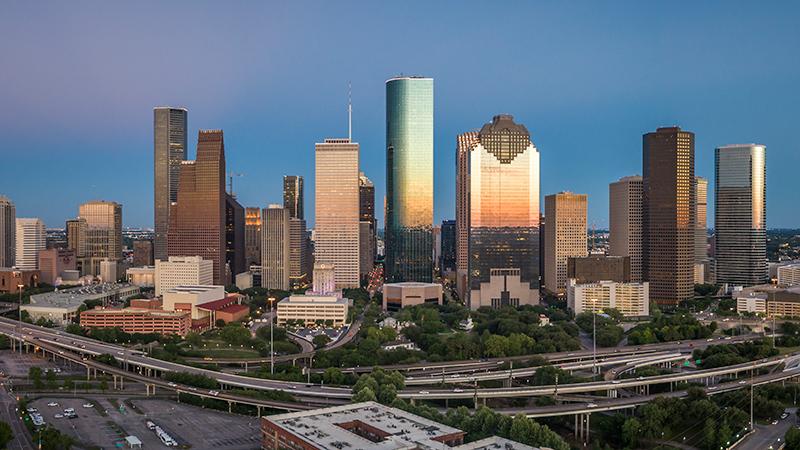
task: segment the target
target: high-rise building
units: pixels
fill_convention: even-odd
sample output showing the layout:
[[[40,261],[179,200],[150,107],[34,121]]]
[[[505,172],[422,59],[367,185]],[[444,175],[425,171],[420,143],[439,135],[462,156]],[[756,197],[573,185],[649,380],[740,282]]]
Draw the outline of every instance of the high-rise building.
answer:
[[[213,261],[197,256],[181,257],[171,256],[166,260],[155,260],[155,296],[161,296],[165,292],[170,290],[178,286],[203,286],[213,284],[214,271],[215,267]]]
[[[66,271],[76,269],[76,259],[74,250],[59,248],[52,248],[39,251],[38,260],[38,267],[40,271],[40,281],[55,286],[59,277]]]
[[[346,139],[327,139],[322,143],[316,143],[315,232],[315,262],[334,266],[335,284],[340,288],[354,288],[359,286],[359,145]]]
[[[386,280],[393,282],[414,281],[431,282],[433,274],[432,251],[433,199],[433,79],[421,77],[397,77],[386,81],[386,181],[385,262]]]
[[[16,218],[16,246],[15,265],[18,269],[25,270],[38,270],[38,255],[39,251],[46,249],[46,235],[44,222],[37,218]]]
[[[166,259],[168,252],[167,240],[168,236],[170,205],[177,201],[177,195],[181,164],[186,158],[188,154],[187,137],[187,118],[188,112],[186,108],[156,107],[154,111],[154,222],[155,226],[154,253],[155,259]]]
[[[16,215],[15,206],[10,199],[4,196],[0,195],[0,267],[12,267],[15,261],[16,245]]]
[[[376,231],[375,208],[375,190],[374,185],[362,171],[359,175],[359,207],[360,229],[360,276],[363,281],[373,269],[376,251]]]
[[[226,193],[225,200],[225,228],[226,250],[225,248],[227,271],[226,280],[226,284],[233,284],[236,275],[248,271],[249,267],[245,265],[245,210],[232,195]]]
[[[67,248],[75,252],[76,257],[80,258],[85,256],[85,247],[84,242],[86,227],[86,221],[79,218],[66,220]]]
[[[195,161],[182,161],[177,199],[170,211],[170,225],[168,235],[168,255],[173,256],[200,256],[213,262],[213,283],[219,285],[226,281],[226,226],[225,158],[224,145],[224,138],[222,130],[200,130],[198,135],[197,156]]]
[[[643,280],[649,282],[650,299],[662,305],[674,305],[693,296],[695,238],[696,240],[694,153],[694,133],[681,130],[678,126],[658,129],[643,136],[643,243],[642,247],[643,269]]]
[[[695,177],[696,209],[695,217],[696,221],[696,230],[694,254],[695,264],[704,264],[708,258],[707,253],[708,234],[707,219],[707,202],[708,180],[701,177]]]
[[[447,276],[448,273],[455,273],[456,269],[456,220],[443,220],[441,226],[441,245],[439,266],[443,276]]]
[[[245,265],[247,269],[252,265],[260,265],[261,259],[261,247],[262,231],[261,209],[256,207],[247,207],[245,210]]]
[[[154,265],[153,248],[153,241],[148,239],[142,239],[133,241],[133,267],[150,266]]]
[[[303,177],[295,175],[288,175],[283,177],[283,206],[289,210],[290,217],[304,219],[304,186]]]
[[[766,146],[756,144],[722,146],[715,150],[715,218],[716,282],[745,286],[761,284],[768,279],[768,268],[766,260]]]
[[[122,257],[122,205],[111,201],[98,200],[85,203],[79,206],[79,218],[85,222],[85,227],[79,227],[80,235],[79,239],[80,245],[83,249],[83,274],[100,275],[100,262],[106,259],[118,262]]]
[[[568,269],[568,257],[584,257],[588,255],[587,242],[587,196],[583,194],[577,194],[569,192],[556,193],[545,197],[545,214],[547,221],[545,229],[544,262],[544,284],[546,289],[552,293],[560,295],[566,293]]]
[[[510,305],[538,304],[539,298],[539,154],[525,126],[515,123],[511,115],[497,115],[478,132],[468,132],[458,136],[456,163],[457,170],[456,181],[457,284],[461,298],[474,310],[482,306],[498,307]]]
[[[630,258],[630,271],[631,281],[640,282],[642,278],[642,176],[628,176],[609,184],[609,256],[626,256]]]
[[[311,256],[309,250],[308,236],[305,220],[294,217],[289,217],[289,249],[290,253],[289,260],[289,273],[290,285],[294,287],[300,287],[304,286],[309,282],[312,270],[311,265]]]
[[[286,290],[290,289],[290,210],[276,205],[271,205],[262,211],[263,225],[261,269],[262,273],[261,286],[265,288]]]

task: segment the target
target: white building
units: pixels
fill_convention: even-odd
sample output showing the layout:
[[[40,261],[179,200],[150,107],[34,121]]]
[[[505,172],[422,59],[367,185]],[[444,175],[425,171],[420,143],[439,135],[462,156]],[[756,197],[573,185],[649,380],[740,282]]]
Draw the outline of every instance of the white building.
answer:
[[[118,262],[115,260],[108,260],[108,259],[100,262],[100,277],[103,282],[116,282],[118,279],[117,271],[118,267]]]
[[[498,308],[504,305],[518,306],[525,305],[535,305],[539,303],[539,291],[530,289],[530,283],[522,281],[520,269],[514,268],[509,268],[505,269],[490,269],[489,282],[480,282],[480,288],[471,290],[469,307],[473,310],[476,310],[483,306],[488,306],[494,308]]]
[[[649,283],[624,283],[608,281],[602,281],[594,283],[578,284],[571,278],[568,282],[567,296],[568,306],[577,314],[584,312],[593,312],[613,307],[626,316],[649,316]]]
[[[163,309],[167,311],[191,311],[193,321],[208,317],[203,311],[198,310],[197,306],[220,300],[226,297],[224,286],[208,285],[186,285],[184,286],[177,286],[164,292],[162,301]]]
[[[323,324],[335,327],[343,326],[347,323],[349,300],[335,295],[292,295],[278,302],[277,311],[277,324],[283,326],[290,321],[303,323],[307,326],[313,326],[317,324]]]
[[[767,314],[767,299],[768,295],[765,293],[759,293],[750,291],[746,292],[740,290],[734,294],[737,304],[737,313]]]
[[[23,270],[34,270],[38,269],[38,252],[46,248],[46,235],[44,222],[37,218],[16,218],[16,267]]]
[[[185,285],[209,285],[213,284],[213,261],[204,259],[199,256],[170,256],[168,261],[156,260],[155,265],[155,296],[161,296],[166,291],[178,286]]]
[[[155,266],[143,266],[141,267],[134,267],[126,269],[126,276],[127,282],[133,285],[141,287],[147,287],[151,288],[155,286]]]
[[[332,264],[322,264],[318,263],[314,264],[313,273],[313,292],[319,294],[330,294],[336,292],[336,287],[334,267]]]
[[[793,264],[782,266],[777,267],[777,275],[778,285],[785,286],[789,287],[792,286],[800,285],[800,263],[795,263],[797,264]]]
[[[360,211],[359,196],[359,144],[351,142],[349,138],[343,139],[327,139],[322,143],[316,143],[315,202],[315,262],[334,265],[336,287],[341,288],[355,288],[359,286],[359,235]]]

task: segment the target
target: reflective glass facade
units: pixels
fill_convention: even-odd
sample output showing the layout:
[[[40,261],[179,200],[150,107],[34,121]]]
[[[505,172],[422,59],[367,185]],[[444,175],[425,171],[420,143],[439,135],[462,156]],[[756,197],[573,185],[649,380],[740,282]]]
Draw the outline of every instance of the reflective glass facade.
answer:
[[[766,167],[765,163],[766,149],[763,145],[748,144],[746,145],[731,145],[717,148],[715,152],[715,216],[716,268],[717,282],[746,286],[764,283],[769,278],[766,260]]]
[[[431,281],[433,272],[432,254],[433,250],[432,234],[433,220],[433,79],[420,77],[399,77],[386,81],[386,130],[387,184],[385,241],[386,249],[386,260],[385,264],[387,280],[394,282],[411,281]]]
[[[514,305],[538,302],[539,276],[539,154],[524,126],[514,123],[512,115],[498,115],[478,132],[465,133],[458,137],[457,160],[457,253],[460,294],[472,307]],[[495,283],[496,289],[490,286],[491,277],[501,270],[511,269],[523,288],[509,289],[507,285]]]
[[[155,259],[167,259],[167,237],[168,233],[170,205],[177,201],[177,195],[181,163],[187,158],[187,108],[157,107],[154,110],[154,224],[155,228],[154,249]]]

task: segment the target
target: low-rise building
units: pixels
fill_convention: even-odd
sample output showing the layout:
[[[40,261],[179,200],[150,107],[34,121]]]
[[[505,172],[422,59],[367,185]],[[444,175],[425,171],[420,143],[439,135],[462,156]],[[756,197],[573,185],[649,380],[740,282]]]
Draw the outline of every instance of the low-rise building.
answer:
[[[388,283],[383,285],[383,310],[391,312],[396,312],[404,307],[422,304],[436,304],[441,305],[443,301],[443,294],[442,285],[437,283],[411,282],[401,282],[399,283]]]
[[[303,295],[292,295],[279,301],[277,307],[277,324],[283,326],[289,323],[301,323],[307,326],[321,325],[339,327],[347,323],[349,300],[336,295],[320,295],[307,294]]]
[[[108,283],[102,283],[40,294],[32,295],[29,304],[23,305],[22,310],[27,311],[33,321],[40,319],[49,320],[60,326],[73,321],[77,316],[79,307],[88,301],[96,302],[104,306],[125,300],[139,293],[139,288],[128,284]]]
[[[391,341],[385,343],[380,347],[384,350],[389,351],[400,349],[412,350],[413,351],[419,350],[415,343],[404,339],[400,339]]]
[[[166,311],[154,309],[130,307],[126,308],[105,308],[100,307],[84,311],[80,314],[80,325],[85,328],[112,328],[117,327],[128,333],[147,333],[170,334],[185,336],[191,329],[192,321],[189,312],[177,311]]]
[[[781,266],[777,268],[777,279],[778,285],[790,287],[800,285],[800,263],[792,264]]]
[[[127,282],[135,286],[151,288],[155,286],[155,266],[143,266],[141,267],[131,267],[126,270],[126,276]]]
[[[213,261],[209,259],[205,259],[199,256],[170,256],[167,261],[157,260],[155,264],[155,295],[160,296],[174,287],[192,285],[200,286],[213,284],[214,270]]]
[[[239,321],[248,315],[250,308],[241,304],[244,296],[237,294],[226,294],[223,286],[204,285],[202,286],[177,286],[165,292],[162,297],[162,308],[167,311],[182,311],[189,312],[191,316],[193,329],[200,330],[212,328],[218,319],[226,322]]]
[[[759,314],[765,314],[767,318],[779,317],[788,318],[800,318],[800,286],[786,287],[769,284],[765,284],[736,289],[732,294],[733,298],[737,300],[737,311],[742,312],[751,312]]]
[[[737,304],[737,312],[739,313],[766,314],[767,310],[767,294],[751,293],[748,295],[735,296]]]
[[[40,281],[55,286],[60,284],[63,273],[69,270],[76,270],[76,256],[74,250],[59,248],[49,248],[51,249],[40,250],[38,256],[38,264],[41,275]]]
[[[291,449],[316,450],[329,449],[349,449],[400,450],[416,449],[421,450],[487,450],[492,449],[515,450],[537,450],[533,447],[498,437],[492,437],[464,444],[465,432],[402,410],[373,402],[363,402],[313,410],[261,417],[262,448],[266,450]]]
[[[631,282],[630,256],[592,256],[578,257],[569,257],[567,260],[567,278],[576,280],[578,284],[599,282],[600,281]]]
[[[577,314],[584,312],[594,312],[610,308],[615,308],[622,314],[626,316],[649,316],[649,283],[622,283],[610,281],[603,281],[592,283],[579,284],[573,279],[569,279],[567,289],[568,306]]]
[[[17,293],[19,290],[18,286],[22,285],[26,288],[33,287],[38,287],[40,280],[40,270],[22,270],[14,268],[0,268],[0,293]]]

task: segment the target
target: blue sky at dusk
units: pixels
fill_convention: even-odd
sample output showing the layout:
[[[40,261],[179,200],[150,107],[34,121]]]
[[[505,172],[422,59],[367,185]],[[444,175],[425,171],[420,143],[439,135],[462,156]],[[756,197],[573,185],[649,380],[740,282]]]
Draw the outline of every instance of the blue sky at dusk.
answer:
[[[162,104],[189,108],[190,158],[194,158],[198,128],[224,129],[228,169],[246,174],[233,182],[240,201],[245,206],[263,206],[281,201],[281,176],[296,173],[306,178],[306,214],[313,221],[314,142],[347,135],[347,82],[352,82],[354,139],[361,144],[361,167],[376,184],[377,204],[382,205],[385,182],[385,79],[403,73],[435,78],[435,220],[454,217],[455,135],[481,127],[497,113],[510,113],[528,128],[541,156],[541,196],[564,190],[589,194],[589,221],[602,228],[608,225],[608,183],[623,176],[641,173],[641,135],[660,126],[678,125],[696,133],[696,174],[710,179],[709,226],[713,226],[713,150],[721,144],[758,142],[767,145],[767,220],[770,227],[799,227],[797,170],[800,164],[797,134],[800,99],[800,2],[593,2],[348,1],[230,2],[40,2],[4,1],[0,13],[0,190],[16,203],[18,217],[41,217],[49,227],[62,227],[84,201],[98,198],[122,202],[124,226],[152,226],[153,172],[152,107]]]

